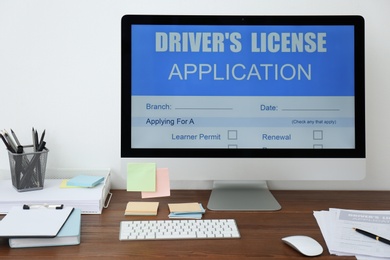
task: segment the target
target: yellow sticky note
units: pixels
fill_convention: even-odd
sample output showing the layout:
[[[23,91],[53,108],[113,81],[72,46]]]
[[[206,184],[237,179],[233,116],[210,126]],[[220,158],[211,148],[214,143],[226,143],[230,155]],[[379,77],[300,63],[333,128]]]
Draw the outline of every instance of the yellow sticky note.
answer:
[[[60,188],[80,188],[82,187],[76,186],[70,186],[67,184],[68,180],[69,179],[66,179],[62,180],[62,181],[60,185]]]
[[[170,196],[170,184],[169,173],[168,168],[157,168],[156,175],[156,191],[154,192],[142,192],[142,198],[148,198],[163,197]]]
[[[201,211],[201,209],[199,203],[195,202],[193,203],[178,203],[168,204],[169,210],[170,208],[170,212],[197,212]]]
[[[156,192],[156,163],[129,163],[127,166],[127,191],[139,191]]]
[[[126,205],[125,215],[157,215],[158,208],[159,204],[159,202],[128,202],[127,207]]]

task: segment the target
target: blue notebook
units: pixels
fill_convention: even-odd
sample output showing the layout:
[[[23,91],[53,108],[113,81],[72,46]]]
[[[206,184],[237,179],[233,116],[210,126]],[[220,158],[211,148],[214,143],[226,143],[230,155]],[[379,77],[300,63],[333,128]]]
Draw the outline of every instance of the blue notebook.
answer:
[[[88,187],[93,187],[103,182],[104,178],[105,177],[99,176],[80,175],[77,176],[72,178],[73,179],[68,180],[67,185],[69,186]]]
[[[74,209],[73,211],[55,238],[9,238],[9,244],[11,248],[18,248],[37,247],[60,246],[72,245],[76,245],[80,244],[81,217],[81,209]]]

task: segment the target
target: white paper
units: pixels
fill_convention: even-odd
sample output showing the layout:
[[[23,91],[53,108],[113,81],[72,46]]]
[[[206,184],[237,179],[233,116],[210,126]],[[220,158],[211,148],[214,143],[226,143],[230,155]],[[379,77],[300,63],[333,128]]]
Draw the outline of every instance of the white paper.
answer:
[[[23,192],[18,192],[12,185],[11,180],[0,180],[0,214],[6,214],[12,207],[27,204],[64,204],[64,206],[69,206],[81,209],[83,214],[88,213],[102,213],[103,195],[105,183],[101,183],[92,188],[60,188],[60,185],[63,179],[46,179],[42,190],[38,190]]]
[[[336,209],[331,209],[328,211],[317,211],[313,213],[319,225],[329,250],[330,254],[343,255],[355,255],[359,259],[390,259],[390,245],[381,242],[363,235],[355,231],[354,228],[358,228],[388,239],[390,239],[390,211],[365,211]]]

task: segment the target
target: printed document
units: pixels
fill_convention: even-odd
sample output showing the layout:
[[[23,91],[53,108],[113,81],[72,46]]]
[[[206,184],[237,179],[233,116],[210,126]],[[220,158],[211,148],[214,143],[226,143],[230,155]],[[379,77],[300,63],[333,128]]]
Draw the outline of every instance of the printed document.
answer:
[[[355,255],[359,259],[390,259],[390,246],[374,239],[363,235],[355,231],[354,228],[361,229],[390,240],[390,211],[365,211],[336,209],[332,208],[327,211],[315,211],[314,215],[319,225],[329,250],[330,254],[343,255]]]

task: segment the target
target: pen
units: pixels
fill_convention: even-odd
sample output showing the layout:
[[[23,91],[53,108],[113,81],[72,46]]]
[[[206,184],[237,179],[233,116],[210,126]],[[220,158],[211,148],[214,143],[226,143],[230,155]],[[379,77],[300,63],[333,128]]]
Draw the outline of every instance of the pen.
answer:
[[[45,129],[42,134],[39,142],[38,147],[43,143],[45,134]]]
[[[388,240],[386,239],[371,233],[357,228],[352,228],[359,233],[371,238],[375,239],[376,240],[384,243],[390,245],[390,240]]]
[[[14,138],[15,141],[18,146],[21,146],[21,144],[18,139],[14,131],[11,129],[11,133]]]
[[[36,151],[36,147],[35,136],[35,131],[33,126],[32,131],[32,140],[34,151]]]
[[[8,142],[5,137],[4,137],[2,133],[0,133],[0,136],[4,143],[6,147],[11,153],[15,153],[15,151],[12,147]]]
[[[40,143],[37,150],[38,151],[40,152],[43,151],[43,150],[45,147],[46,142],[44,141]]]
[[[35,151],[38,151],[38,132],[36,129],[34,132],[34,143]]]
[[[16,151],[17,150],[17,146],[14,141],[13,141],[11,137],[6,130],[4,130],[2,131],[3,135],[7,141],[10,146],[12,147],[13,151]]]

